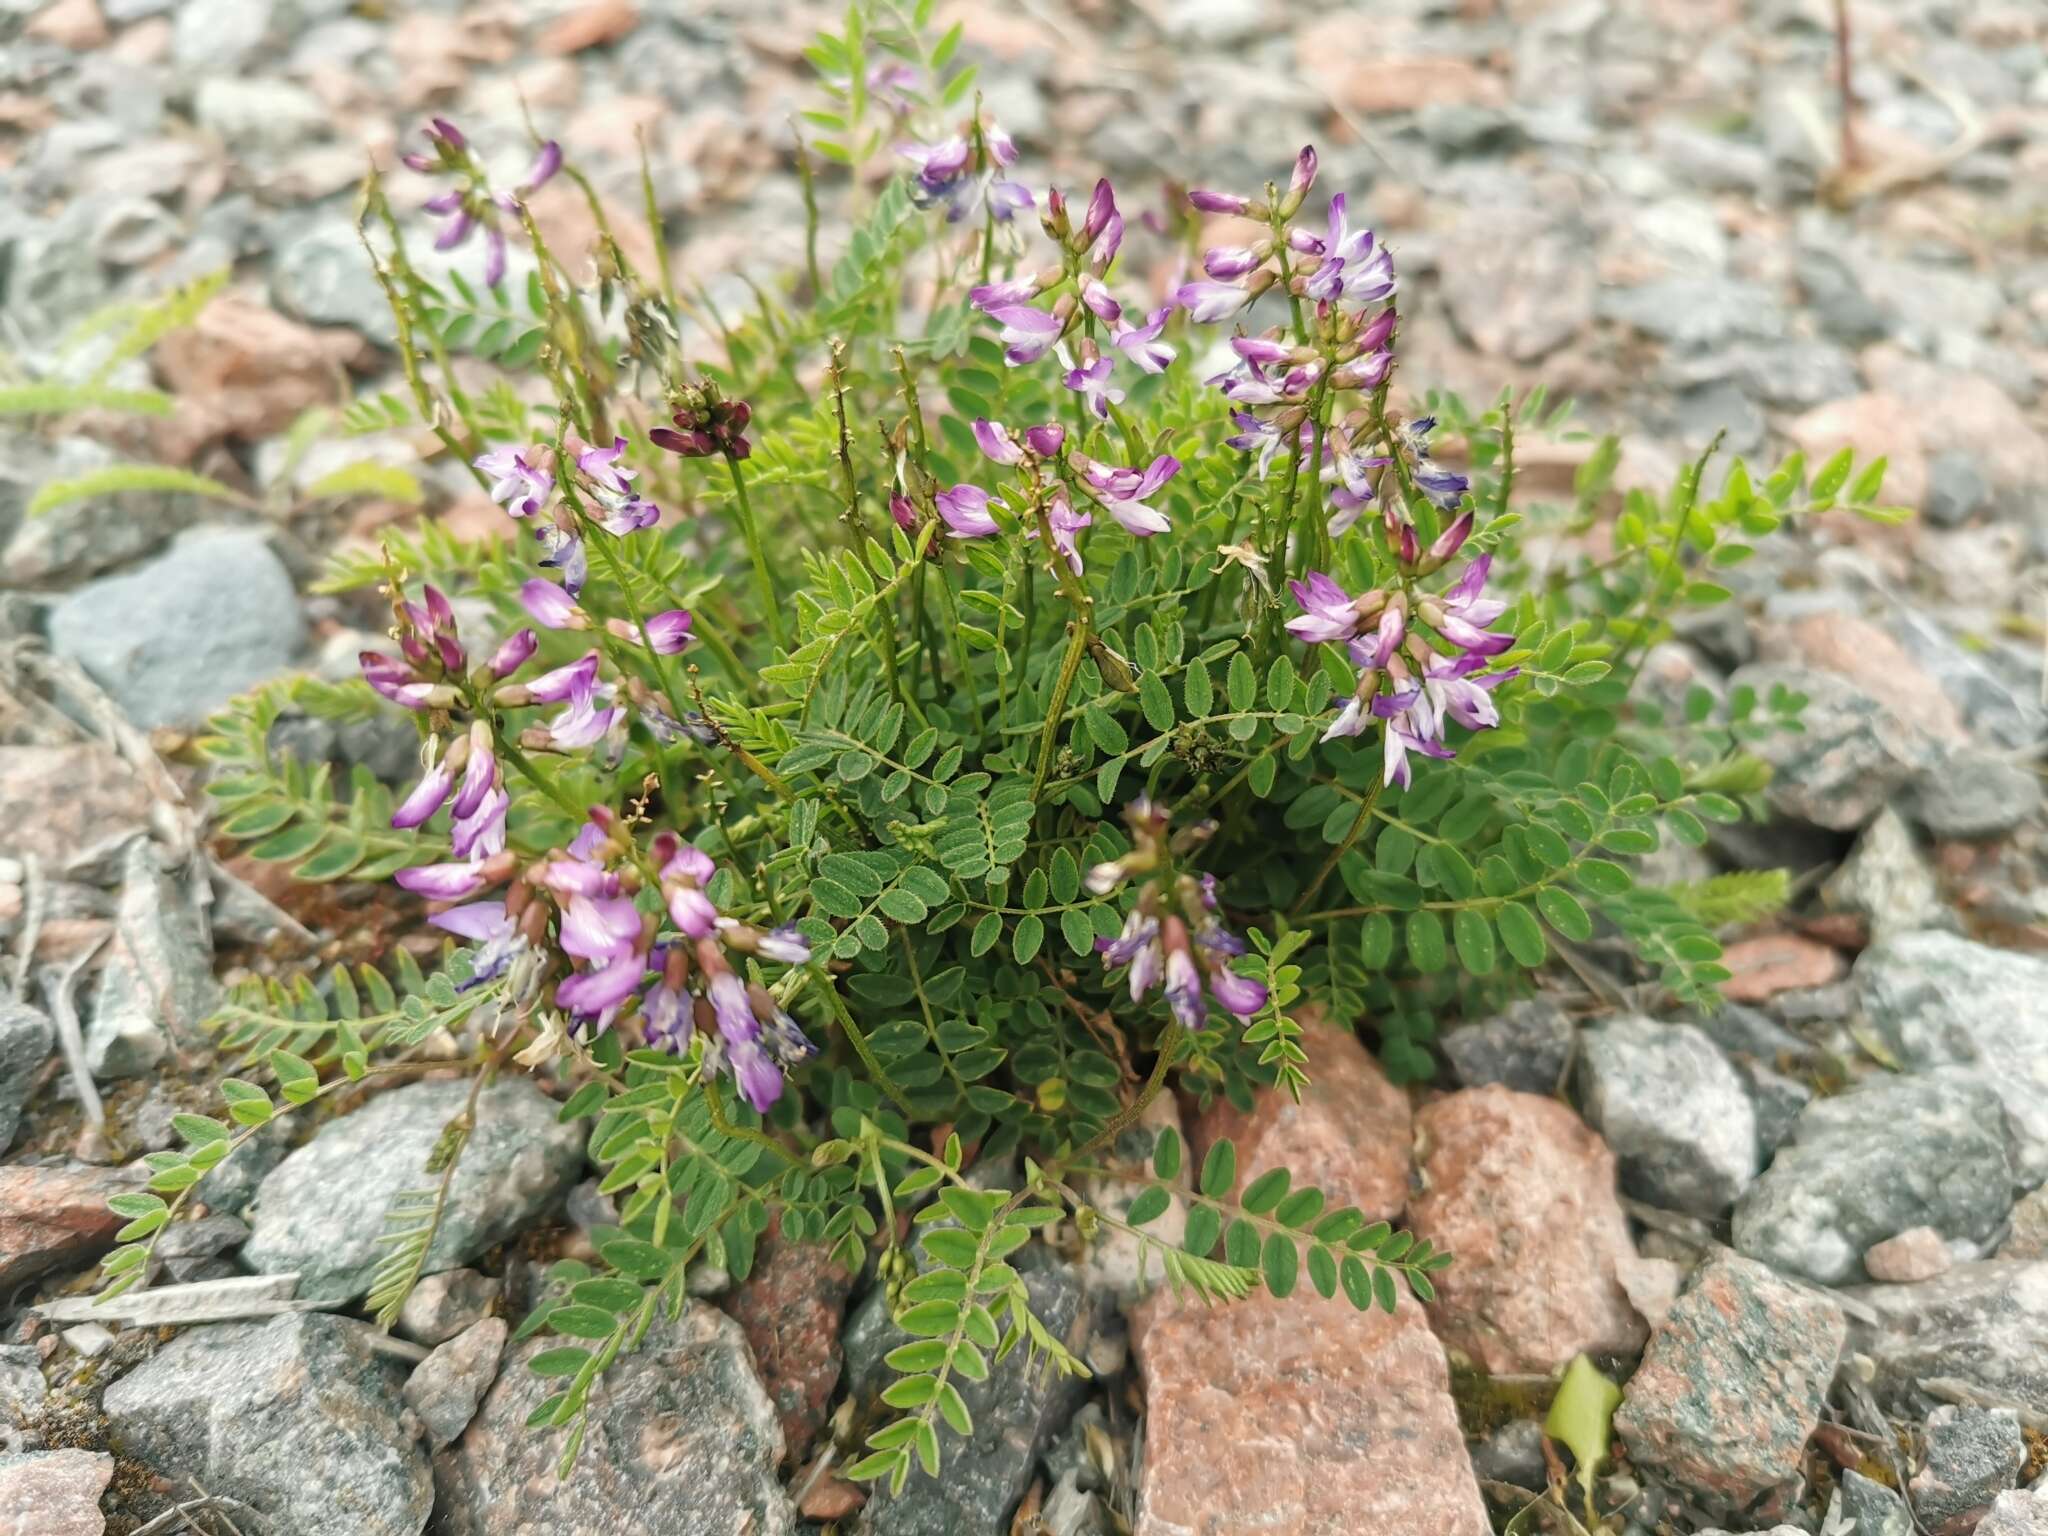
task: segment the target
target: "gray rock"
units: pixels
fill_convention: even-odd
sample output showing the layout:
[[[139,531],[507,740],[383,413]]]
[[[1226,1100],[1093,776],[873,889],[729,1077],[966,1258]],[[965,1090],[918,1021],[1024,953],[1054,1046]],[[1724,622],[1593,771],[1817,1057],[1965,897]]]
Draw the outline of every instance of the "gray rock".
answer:
[[[312,91],[284,80],[214,76],[201,83],[194,103],[198,124],[217,135],[230,150],[240,153],[292,151],[319,135],[333,120],[330,111]],[[359,259],[369,259],[358,250]]]
[[[1161,19],[1166,35],[1176,42],[1223,48],[1240,42],[1259,32],[1265,20],[1264,0],[1172,0]]]
[[[1851,267],[1832,251],[1822,248],[1802,248],[1795,263],[1795,275],[1823,329],[1834,339],[1849,346],[1859,346],[1883,339],[1892,329],[1885,310],[1868,298]]]
[[[1472,1449],[1473,1472],[1483,1481],[1504,1482],[1527,1490],[1539,1490],[1547,1486],[1548,1474],[1543,1449],[1543,1430],[1534,1419],[1515,1420],[1494,1431]]]
[[[1951,1064],[1971,1069],[2002,1098],[2015,1143],[2015,1166],[2021,1185],[2034,1186],[2048,1179],[2048,959],[1996,949],[1945,932],[1922,932],[1889,939],[1863,952],[1852,977],[1868,1022],[1909,1071]]]
[[[32,1345],[0,1345],[0,1451],[13,1452],[32,1448],[24,1431],[40,1414],[49,1392],[43,1372],[40,1352]]]
[[[84,1034],[86,1063],[96,1079],[139,1077],[154,1068],[174,1043],[197,1041],[201,1024],[214,1007],[219,993],[212,974],[212,949],[203,911],[192,901],[184,885],[163,870],[154,842],[136,837],[127,847],[112,948],[104,966]]]
[[[1416,127],[1430,147],[1447,158],[1507,154],[1527,143],[1527,135],[1516,115],[1502,109],[1469,102],[1439,101],[1425,104],[1416,115]],[[1590,313],[1590,282],[1587,288],[1587,308]]]
[[[1942,901],[1932,866],[1920,851],[1906,820],[1887,807],[1863,830],[1849,856],[1821,889],[1822,903],[1831,910],[1860,916],[1868,923],[1873,941],[1919,930],[1954,926],[1955,918]]]
[[[1966,746],[1950,754],[1942,764],[1916,780],[1909,804],[1914,818],[1938,837],[1979,840],[2002,836],[2038,814],[2044,793],[2036,771],[2002,756]]]
[[[438,1512],[449,1536],[537,1536],[544,1532],[603,1532],[615,1536],[793,1536],[796,1517],[776,1475],[783,1442],[774,1410],[756,1374],[739,1325],[709,1304],[691,1301],[675,1323],[660,1315],[639,1348],[620,1356],[591,1395],[586,1435],[573,1474],[558,1481],[559,1439],[527,1427],[527,1416],[559,1385],[528,1370],[531,1357],[566,1341],[549,1337],[531,1339],[513,1352],[462,1439],[434,1459]]]
[[[177,220],[162,204],[149,197],[128,197],[109,202],[101,211],[91,236],[94,253],[102,262],[121,267],[144,265],[171,247],[177,240],[181,229]]]
[[[1764,1065],[1753,1059],[1739,1059],[1733,1064],[1749,1089],[1755,1113],[1760,1165],[1768,1162],[1774,1152],[1790,1138],[1801,1114],[1814,1098],[1813,1091],[1803,1082]]]
[[[1975,456],[1958,452],[1945,452],[1935,456],[1929,463],[1927,492],[1922,510],[1929,521],[1940,527],[1953,528],[1961,526],[1987,505],[1990,498],[1990,487]]]
[[[1915,1508],[1924,1526],[1936,1531],[1984,1509],[2000,1494],[2014,1486],[2028,1455],[2018,1418],[2010,1412],[1974,1407],[1943,1406],[1931,1412],[1925,1426],[1925,1461],[1910,1483]]]
[[[2048,1483],[2038,1483],[2028,1490],[2003,1492],[1994,1502],[1989,1512],[1976,1528],[1975,1536],[2048,1536]]]
[[[55,1031],[50,1020],[36,1007],[8,996],[0,996],[0,1152],[4,1152],[16,1133],[35,1074],[52,1053]]]
[[[131,573],[98,579],[65,596],[52,610],[48,626],[52,649],[84,665],[138,726],[193,724],[237,693],[289,666],[302,645],[306,626],[290,576],[262,534],[253,530],[207,529],[185,536],[162,556]]]
[[[1736,338],[1771,339],[1782,332],[1783,316],[1770,292],[1754,284],[1715,276],[1693,275],[1661,278],[1635,287],[1602,292],[1597,305],[1600,314],[1673,346],[1679,353],[1700,353]]]
[[[1834,831],[1852,831],[1868,823],[1896,792],[1938,759],[1931,743],[1898,722],[1886,705],[1837,675],[1797,666],[1765,663],[1743,668],[1731,678],[1731,685],[1752,687],[1761,701],[1780,685],[1809,699],[1801,717],[1805,729],[1798,732],[1774,731],[1749,747],[1774,770],[1765,798],[1779,815]]]
[[[327,1313],[285,1315],[266,1322],[211,1325],[187,1331],[105,1392],[103,1403],[111,1435],[125,1452],[169,1477],[196,1477],[208,1491],[243,1500],[293,1536],[419,1536],[432,1505],[432,1480],[426,1456],[402,1424],[395,1368],[370,1350],[368,1327]]]
[[[1471,213],[1445,238],[1461,259],[1445,267],[1438,283],[1454,324],[1480,351],[1522,362],[1533,361],[1559,348],[1584,329],[1593,316],[1593,271],[1585,256],[1586,232],[1539,210],[1488,208]]]
[[[2039,702],[2041,683],[2040,657],[2037,646],[2015,651],[1996,642],[1967,648],[1943,627],[1916,609],[1898,604],[1888,616],[1897,637],[1957,705],[1973,738],[1992,746],[2029,750],[2048,735],[2048,715]]]
[[[495,1380],[510,1327],[502,1318],[486,1318],[433,1350],[414,1370],[403,1388],[402,1399],[419,1416],[434,1451],[439,1451],[459,1437],[474,1418],[484,1396]]]
[[[175,1222],[164,1229],[156,1248],[156,1258],[163,1262],[166,1278],[177,1283],[222,1276],[238,1272],[223,1258],[246,1242],[250,1228],[234,1215],[210,1214],[200,1219]]]
[[[1731,1058],[1749,1058],[1761,1063],[1772,1064],[1803,1060],[1812,1055],[1812,1047],[1806,1040],[1786,1028],[1770,1015],[1744,1004],[1724,1002],[1713,1013],[1695,1012],[1691,1020]]]
[[[431,1347],[444,1344],[485,1318],[502,1293],[502,1282],[471,1269],[454,1269],[423,1277],[403,1303],[398,1320],[398,1331],[404,1336]]]
[[[1738,455],[1751,454],[1764,445],[1768,432],[1767,419],[1752,395],[1734,383],[1724,381],[1684,390],[1673,404],[1673,428],[1684,443],[1703,446],[1721,433],[1724,451]],[[1711,609],[1712,617],[1739,620],[1740,615]],[[1691,619],[1700,615],[1690,614],[1682,616]]]
[[[198,498],[151,492],[133,492],[66,503],[30,518],[25,510],[33,497],[45,484],[74,479],[113,466],[119,456],[94,440],[70,436],[46,447],[36,438],[9,433],[0,442],[0,543],[0,584],[37,586],[91,575],[154,551],[197,515]]]
[[[1458,1026],[1445,1033],[1439,1042],[1460,1083],[1470,1087],[1501,1084],[1519,1091],[1554,1097],[1569,1065],[1575,1033],[1571,1020],[1552,998],[1541,995],[1516,1001],[1491,1018]]]
[[[1582,1113],[1616,1153],[1625,1189],[1654,1205],[1704,1216],[1718,1216],[1741,1195],[1758,1169],[1755,1111],[1739,1075],[1714,1043],[1694,1025],[1660,1023],[1641,1016],[1620,1016],[1582,1036],[1576,1080]]]
[[[245,1261],[259,1273],[300,1272],[299,1297],[343,1303],[365,1293],[384,1248],[377,1241],[386,1208],[394,1194],[432,1182],[425,1165],[445,1124],[463,1110],[470,1087],[463,1081],[417,1083],[382,1095],[352,1114],[326,1125],[309,1143],[291,1154],[264,1180],[258,1194]],[[428,1273],[458,1267],[509,1236],[565,1195],[583,1167],[583,1130],[557,1122],[554,1103],[524,1079],[506,1078],[484,1091],[425,1269]]]
[[[1846,1294],[1858,1307],[1848,1346],[1871,1362],[1871,1384],[1881,1403],[1897,1414],[1918,1418],[1946,1400],[2013,1406],[2035,1417],[2048,1417],[2048,1261],[1994,1260],[1960,1265],[1932,1281],[1852,1288]]]
[[[1799,1117],[1792,1142],[1779,1148],[1771,1165],[1736,1205],[1732,1234],[1737,1250],[1789,1273],[1831,1285],[1865,1278],[1861,1255],[1873,1244],[1915,1227],[1929,1226],[1946,1238],[1985,1243],[2000,1229],[2012,1204],[2013,1183],[2002,1112],[1995,1093],[1964,1070],[1950,1068],[1905,1078],[1881,1078],[1808,1106]]]
[[[2012,1210],[2010,1230],[1998,1253],[2000,1258],[2048,1258],[2048,1184],[2023,1197]]]
[[[312,324],[346,326],[385,346],[396,344],[396,327],[383,290],[376,279],[368,257],[346,220],[324,221],[304,230],[277,250],[270,273],[271,298],[280,310]]]
[[[203,1176],[193,1195],[213,1212],[239,1216],[252,1204],[262,1183],[291,1150],[292,1128],[291,1120],[276,1120],[258,1130],[236,1152]]]
[[[173,38],[174,56],[181,67],[191,72],[214,71],[230,76],[250,62],[262,45],[272,20],[272,0],[180,0],[175,16]]]
[[[1914,1536],[1913,1520],[1904,1500],[1895,1490],[1849,1469],[1844,1471],[1830,1502],[1827,1517],[1827,1528],[1854,1532],[1856,1536]]]
[[[915,1468],[901,1495],[891,1497],[878,1488],[863,1511],[858,1529],[862,1536],[951,1536],[955,1533],[1004,1530],[1031,1480],[1042,1452],[1085,1392],[1085,1383],[1027,1363],[1020,1349],[992,1367],[986,1382],[959,1384],[975,1428],[967,1442],[942,1429],[944,1466],[937,1480]],[[1057,1265],[1028,1270],[1024,1277],[1033,1310],[1050,1331],[1076,1353],[1083,1353],[1094,1324],[1085,1286],[1070,1266]],[[909,1339],[887,1317],[886,1308],[869,1324],[868,1338],[885,1352]],[[853,1327],[846,1338],[850,1379],[853,1375]],[[872,1366],[864,1373],[871,1382],[876,1373]]]

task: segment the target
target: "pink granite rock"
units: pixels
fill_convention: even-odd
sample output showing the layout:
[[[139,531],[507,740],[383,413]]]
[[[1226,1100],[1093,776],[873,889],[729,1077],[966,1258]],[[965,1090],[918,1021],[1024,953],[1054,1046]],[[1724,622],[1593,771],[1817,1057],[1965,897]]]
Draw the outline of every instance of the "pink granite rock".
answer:
[[[1418,1236],[1457,1256],[1451,1268],[1434,1278],[1439,1298],[1430,1308],[1431,1323],[1446,1345],[1493,1373],[1547,1373],[1579,1354],[1629,1353],[1641,1348],[1648,1334],[1618,1278],[1618,1266],[1637,1257],[1616,1191],[1615,1159],[1602,1140],[1560,1102],[1495,1086],[1454,1093],[1425,1107],[1417,1117],[1417,1149],[1425,1190],[1410,1205],[1409,1219]]]

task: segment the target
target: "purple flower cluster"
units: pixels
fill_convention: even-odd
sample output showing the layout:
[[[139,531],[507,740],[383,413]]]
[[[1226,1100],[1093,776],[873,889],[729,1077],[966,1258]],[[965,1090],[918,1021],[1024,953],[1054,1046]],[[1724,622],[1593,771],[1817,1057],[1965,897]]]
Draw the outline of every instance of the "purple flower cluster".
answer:
[[[487,286],[495,288],[504,280],[507,262],[507,243],[499,215],[519,218],[523,201],[560,171],[563,156],[556,141],[544,141],[524,177],[510,193],[493,193],[465,135],[452,123],[437,116],[424,131],[432,153],[415,151],[401,156],[402,164],[419,173],[447,177],[453,185],[426,201],[425,210],[446,219],[434,243],[439,251],[460,247],[478,227],[483,230],[486,250],[483,278]]]
[[[425,894],[464,903],[433,915],[430,922],[473,943],[471,985],[520,966],[524,991],[560,971],[553,1000],[586,1039],[621,1025],[637,1013],[646,1044],[681,1056],[702,1027],[706,1072],[730,1070],[738,1090],[756,1110],[766,1112],[782,1094],[784,1074],[817,1051],[769,989],[741,978],[733,956],[798,966],[810,962],[809,943],[794,928],[760,929],[721,914],[704,892],[716,869],[709,857],[668,831],[655,835],[644,866],[617,820],[600,807],[567,847],[545,856],[514,877],[510,860],[498,859],[487,876],[444,895],[438,887]],[[643,866],[653,869],[660,909],[642,909]],[[507,884],[504,896],[470,901],[489,884]],[[676,932],[663,934],[664,914]]]
[[[1133,850],[1122,858],[1095,866],[1087,875],[1088,890],[1103,896],[1135,878],[1144,882],[1118,936],[1095,941],[1107,969],[1127,968],[1128,995],[1137,1003],[1163,981],[1166,1000],[1176,1019],[1187,1029],[1202,1029],[1208,1021],[1210,1002],[1240,1019],[1252,1018],[1267,1002],[1267,986],[1235,971],[1229,962],[1249,951],[1246,942],[1221,921],[1218,883],[1214,876],[1173,873],[1167,814],[1143,796],[1127,805],[1124,816],[1133,833]]]
[[[751,420],[751,406],[744,401],[720,399],[707,385],[685,390],[676,400],[677,408],[672,417],[675,427],[656,427],[647,434],[656,446],[686,457],[709,457],[722,454],[734,460],[746,460],[752,449],[745,432]]]
[[[1390,534],[1411,520],[1399,496],[1380,496],[1387,470],[1398,467],[1418,492],[1443,511],[1455,511],[1468,487],[1467,478],[1437,466],[1428,453],[1429,417],[1390,428],[1385,408],[1398,316],[1391,302],[1398,287],[1390,254],[1369,229],[1351,227],[1345,193],[1334,195],[1321,228],[1294,222],[1317,176],[1317,157],[1312,145],[1301,150],[1286,192],[1272,201],[1201,189],[1188,194],[1195,209],[1264,222],[1269,232],[1250,244],[1213,247],[1205,254],[1206,279],[1185,284],[1173,296],[1198,324],[1212,324],[1235,318],[1267,291],[1278,288],[1297,306],[1296,324],[1232,338],[1237,364],[1214,380],[1231,404],[1235,428],[1228,445],[1256,455],[1262,479],[1280,451],[1313,456],[1317,421],[1323,425],[1319,479],[1329,487],[1330,534],[1340,535],[1354,525],[1377,496]],[[1362,397],[1356,406],[1345,405],[1344,396]]]
[[[934,143],[913,143],[899,146],[897,153],[913,165],[912,196],[919,207],[944,206],[948,222],[956,223],[983,209],[998,223],[1008,223],[1017,212],[1035,205],[1030,191],[1020,183],[997,176],[1014,164],[1018,156],[1012,137],[990,122],[976,127],[972,138],[958,133]]]
[[[1168,517],[1147,501],[1179,473],[1180,461],[1170,455],[1158,455],[1143,469],[1105,464],[1068,445],[1065,430],[1055,422],[1034,426],[1018,434],[1003,424],[977,418],[972,429],[977,445],[993,464],[1019,470],[1027,504],[1043,508],[1054,551],[1078,575],[1083,569],[1078,535],[1093,524],[1094,513],[1074,506],[1076,495],[1108,514],[1117,524],[1136,537],[1149,537],[1172,527]],[[934,501],[940,518],[954,537],[973,540],[994,535],[1001,530],[989,507],[1009,505],[978,486],[963,483],[938,493]],[[1025,537],[1038,537],[1038,527],[1027,523]]]
[[[1513,635],[1486,627],[1505,614],[1507,603],[1484,595],[1491,554],[1472,560],[1457,581],[1441,593],[1417,593],[1406,583],[1394,590],[1378,587],[1353,598],[1330,576],[1319,572],[1290,585],[1302,615],[1288,622],[1287,629],[1305,643],[1344,643],[1360,674],[1355,691],[1324,734],[1323,740],[1362,735],[1374,719],[1385,723],[1383,782],[1405,787],[1411,782],[1410,752],[1441,759],[1455,755],[1444,737],[1449,722],[1470,730],[1491,729],[1501,721],[1490,691],[1516,675],[1518,669],[1485,672],[1492,659],[1513,644]],[[1473,516],[1468,511],[1423,552],[1414,548],[1413,529],[1404,526],[1403,565],[1410,574],[1430,574],[1456,553],[1472,530]]]
[[[541,565],[561,572],[563,587],[571,599],[579,595],[588,577],[588,557],[579,510],[602,530],[619,537],[657,524],[662,511],[632,486],[638,472],[621,466],[628,439],[618,435],[607,447],[582,446],[576,451],[567,486],[558,486],[556,455],[548,446],[504,447],[483,454],[473,462],[492,482],[489,494],[515,519],[534,519],[534,537],[544,549]]]

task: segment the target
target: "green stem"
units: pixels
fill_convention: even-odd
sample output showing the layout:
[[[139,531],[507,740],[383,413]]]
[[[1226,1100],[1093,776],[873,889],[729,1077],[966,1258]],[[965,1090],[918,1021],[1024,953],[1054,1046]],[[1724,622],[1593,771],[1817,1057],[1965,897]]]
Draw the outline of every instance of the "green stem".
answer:
[[[828,975],[821,967],[812,971],[815,984],[825,997],[875,1085],[908,1117],[914,1114],[902,1090],[883,1068],[865,1035],[854,1020]]]
[[[750,555],[757,593],[774,645],[780,650],[786,646],[782,615],[759,530],[748,495],[745,478],[738,459],[728,452],[726,460],[735,495],[735,512],[742,536]]]

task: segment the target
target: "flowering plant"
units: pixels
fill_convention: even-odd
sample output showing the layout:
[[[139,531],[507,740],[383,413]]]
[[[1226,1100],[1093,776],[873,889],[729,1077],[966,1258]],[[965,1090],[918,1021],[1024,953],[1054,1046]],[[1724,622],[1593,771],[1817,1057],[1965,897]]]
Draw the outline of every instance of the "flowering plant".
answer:
[[[436,1029],[460,1041],[478,1075],[525,1069],[557,1085],[619,1210],[523,1324],[561,1336],[533,1365],[560,1385],[535,1418],[578,1444],[592,1383],[706,1269],[743,1277],[767,1228],[877,1266],[905,1339],[853,1475],[902,1482],[940,1469],[940,1426],[971,1427],[959,1387],[1019,1343],[1067,1372],[1086,1369],[1037,1319],[1013,1256],[1037,1231],[1124,1232],[1166,1283],[1214,1302],[1298,1285],[1391,1309],[1398,1281],[1425,1299],[1448,1256],[1271,1175],[1240,1191],[1227,1140],[1189,1178],[1170,1130],[1142,1168],[1119,1163],[1120,1136],[1167,1090],[1196,1101],[1300,1090],[1314,1072],[1295,1013],[1313,1006],[1369,1032],[1397,1080],[1427,1075],[1435,1019],[1499,1002],[1556,953],[1619,942],[1650,986],[1697,1004],[1725,977],[1702,890],[1640,886],[1622,861],[1738,817],[1764,772],[1742,746],[1800,700],[1635,700],[1630,684],[1674,609],[1728,598],[1706,575],[1793,514],[1873,501],[1882,467],[1787,465],[1759,486],[1738,463],[1710,501],[1699,461],[1663,501],[1626,497],[1606,551],[1530,571],[1515,542],[1525,516],[1559,542],[1608,510],[1613,444],[1594,448],[1566,507],[1517,500],[1515,434],[1563,425],[1538,396],[1472,410],[1398,391],[1401,293],[1396,259],[1302,150],[1284,186],[1197,192],[1127,223],[1127,190],[1045,188],[947,65],[953,47],[864,20],[812,50],[832,92],[827,159],[896,151],[899,173],[848,188],[861,216],[830,271],[811,262],[745,323],[718,322],[678,292],[667,257],[637,268],[604,221],[594,272],[557,257],[522,199],[543,178],[581,175],[546,143],[521,189],[488,189],[459,128],[437,122],[416,165],[456,190],[402,195],[446,220],[440,245],[485,230],[482,279],[506,325],[477,331],[466,281],[429,282],[407,258],[409,221],[380,180],[366,189],[365,245],[392,300],[412,399],[366,402],[364,423],[418,422],[506,513],[504,540],[468,546],[430,529],[337,561],[329,590],[383,589],[391,642],[362,654],[360,687],[282,684],[236,706],[207,741],[227,831],[312,879],[393,880],[454,943],[433,974],[336,971],[326,991],[252,982],[221,1013],[223,1036],[273,1081],[231,1080],[228,1124],[190,1117],[188,1150],[164,1155],[108,1270],[128,1285],[191,1184],[267,1121],[373,1072],[402,1070]],[[402,708],[419,724],[420,777],[400,798],[361,773],[345,796],[270,744],[284,709],[341,714]],[[438,1206],[412,1202],[370,1300],[388,1323],[423,1266]],[[1156,292],[1124,254],[1139,242],[1184,276]],[[1099,1179],[1147,1184],[1121,1216],[1091,1198]],[[483,395],[450,367],[461,352],[509,379]],[[1184,1238],[1148,1236],[1173,1200],[1188,1209]],[[538,408],[508,382],[530,372],[547,386]]]

